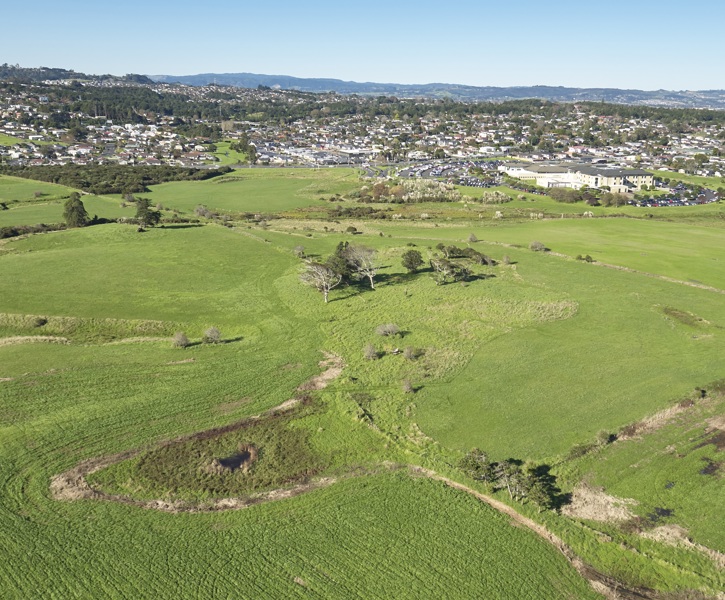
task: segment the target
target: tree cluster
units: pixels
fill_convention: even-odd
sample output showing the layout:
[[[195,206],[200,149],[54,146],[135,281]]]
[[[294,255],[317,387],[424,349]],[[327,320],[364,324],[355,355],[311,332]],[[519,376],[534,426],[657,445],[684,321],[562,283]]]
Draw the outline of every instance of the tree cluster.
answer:
[[[340,242],[333,253],[323,262],[306,261],[304,271],[300,276],[303,283],[309,285],[322,293],[326,303],[328,300],[329,292],[342,283],[349,284],[356,280],[368,280],[371,289],[376,289],[374,280],[378,270],[375,250],[364,246],[353,245],[348,242]]]
[[[494,491],[506,489],[510,498],[520,501],[528,500],[534,503],[541,509],[556,509],[568,502],[568,495],[562,493],[556,483],[556,477],[550,472],[550,468],[546,465],[526,464],[519,460],[510,458],[500,462],[491,461],[487,454],[478,448],[474,448],[461,459],[458,466],[463,471],[471,478],[489,485]]]
[[[460,248],[454,245],[447,246],[441,243],[439,243],[436,247],[444,256],[446,259],[457,258],[467,258],[478,264],[490,266],[495,266],[496,262],[494,259],[469,247],[465,248]]]

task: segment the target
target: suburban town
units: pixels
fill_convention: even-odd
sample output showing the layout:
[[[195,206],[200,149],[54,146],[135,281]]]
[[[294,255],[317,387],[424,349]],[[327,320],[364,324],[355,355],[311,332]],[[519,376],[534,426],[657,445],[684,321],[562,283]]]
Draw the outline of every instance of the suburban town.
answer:
[[[51,98],[53,89],[79,87],[78,82],[60,80],[38,85],[6,86],[0,97],[0,164],[15,166],[112,164],[125,165],[165,165],[202,168],[221,165],[286,167],[363,166],[373,175],[375,165],[400,166],[431,163],[430,169],[410,168],[405,174],[435,176],[436,168],[454,162],[479,167],[489,160],[516,161],[502,169],[509,175],[531,181],[542,187],[607,186],[614,191],[631,192],[653,184],[649,171],[656,170],[712,177],[725,176],[725,124],[703,121],[697,128],[647,117],[626,119],[597,113],[596,106],[567,105],[558,109],[555,117],[536,112],[536,103],[530,103],[532,112],[495,114],[445,114],[430,100],[414,100],[422,116],[372,114],[372,99],[332,94],[303,94],[283,90],[185,86],[174,84],[137,84],[163,97],[177,97],[188,103],[213,103],[222,117],[185,119],[183,129],[177,116],[146,112],[134,115],[133,123],[107,118],[102,114],[69,110],[68,102],[54,102]],[[277,119],[258,113],[245,120],[225,119],[226,108],[238,102],[294,106],[311,98],[322,107],[295,119]],[[624,170],[618,183],[583,173],[600,168]],[[342,102],[358,106],[353,114],[337,115],[328,107]],[[463,184],[482,185],[473,175],[460,168],[455,171]],[[249,152],[240,154],[231,150],[241,139]],[[109,87],[108,83],[83,83],[87,86]],[[572,171],[572,165],[580,165],[575,175],[560,176]],[[643,178],[636,182],[626,174]],[[552,169],[561,175],[552,178]]]

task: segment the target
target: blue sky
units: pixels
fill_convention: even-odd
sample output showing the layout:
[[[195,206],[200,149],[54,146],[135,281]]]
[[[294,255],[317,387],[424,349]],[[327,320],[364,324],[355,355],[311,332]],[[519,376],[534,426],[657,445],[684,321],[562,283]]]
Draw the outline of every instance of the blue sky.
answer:
[[[224,0],[204,3],[187,0],[129,0],[119,3],[78,0],[37,0],[27,3],[15,2],[0,9],[0,61],[25,66],[57,66],[90,73],[192,74],[214,72],[246,72],[365,81],[409,83],[445,82],[475,85],[550,85],[652,89],[725,89],[725,45],[721,32],[725,17],[724,0],[701,0],[697,2],[641,0],[594,2],[567,0],[498,2],[461,0],[448,2],[371,0],[363,3],[325,0],[313,2]]]

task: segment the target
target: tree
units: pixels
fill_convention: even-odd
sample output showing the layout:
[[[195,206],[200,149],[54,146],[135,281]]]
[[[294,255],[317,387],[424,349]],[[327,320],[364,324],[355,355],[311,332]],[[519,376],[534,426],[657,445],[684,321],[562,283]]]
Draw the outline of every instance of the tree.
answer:
[[[402,262],[402,266],[410,273],[415,273],[424,263],[422,256],[420,252],[416,250],[409,250],[402,254],[401,258]]]
[[[302,282],[314,288],[323,294],[324,302],[327,303],[329,292],[340,284],[343,276],[336,272],[328,266],[323,264],[312,262],[308,262],[305,267],[305,271],[299,276]]]
[[[347,257],[348,242],[339,242],[333,254],[325,261],[325,265],[340,276],[343,280],[347,281],[351,278],[352,270]]]
[[[496,464],[495,471],[495,475],[498,482],[502,484],[507,490],[511,499],[515,498],[520,499],[525,495],[524,484],[525,476],[521,467],[520,461],[513,459],[508,459]]]
[[[77,192],[73,192],[65,203],[63,216],[68,227],[82,227],[88,224],[89,218],[79,194]]]
[[[139,198],[137,201],[137,206],[136,219],[138,219],[139,223],[142,227],[152,227],[159,223],[161,216],[161,212],[150,209],[150,201],[145,198]]]
[[[343,256],[352,270],[360,277],[365,277],[369,280],[371,289],[375,289],[374,282],[374,278],[378,270],[375,259],[376,253],[374,249],[363,246],[348,245]]]
[[[495,464],[491,462],[487,454],[478,448],[474,448],[464,456],[459,463],[459,467],[471,477],[471,478],[489,483],[493,482],[495,478],[495,474],[494,470]]]
[[[453,281],[466,281],[472,274],[471,270],[467,267],[456,263],[453,261],[443,258],[435,258],[430,261],[431,268],[433,269],[433,277],[437,285],[441,285]]]

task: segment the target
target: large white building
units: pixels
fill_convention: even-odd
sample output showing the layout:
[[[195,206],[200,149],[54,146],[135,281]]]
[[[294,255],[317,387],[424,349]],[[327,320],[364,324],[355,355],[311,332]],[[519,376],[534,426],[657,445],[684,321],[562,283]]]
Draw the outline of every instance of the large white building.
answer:
[[[592,188],[607,188],[616,193],[623,193],[639,191],[645,185],[649,186],[653,185],[653,174],[640,169],[624,169],[618,168],[577,164],[560,164],[526,163],[505,163],[499,167],[499,171],[504,172],[510,176],[534,183],[538,186],[546,188],[565,187],[579,189],[585,186]]]

